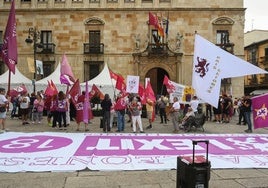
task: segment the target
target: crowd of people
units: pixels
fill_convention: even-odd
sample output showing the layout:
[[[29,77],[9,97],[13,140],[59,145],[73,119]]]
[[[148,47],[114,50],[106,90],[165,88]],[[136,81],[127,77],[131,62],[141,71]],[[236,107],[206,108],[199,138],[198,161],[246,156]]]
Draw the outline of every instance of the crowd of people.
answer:
[[[251,96],[244,96],[240,98],[237,98],[233,99],[232,96],[228,96],[224,93],[223,95],[219,97],[218,105],[217,109],[216,107],[212,107],[211,105],[206,103],[205,105],[206,115],[206,120],[209,121],[213,121],[219,124],[224,123],[230,123],[230,121],[234,115],[238,115],[239,119],[238,120],[237,125],[246,125],[249,127],[244,131],[247,133],[252,133],[251,110],[252,111],[251,107],[252,103],[250,97]],[[213,117],[214,114],[214,119]]]
[[[153,124],[155,120],[155,116],[159,114],[160,120],[160,124],[167,125],[170,120],[174,128],[173,133],[178,133],[181,128],[188,132],[196,119],[197,119],[198,109],[201,109],[201,112],[207,121],[214,121],[217,123],[229,123],[233,115],[237,113],[239,117],[238,125],[248,125],[248,129],[244,132],[252,133],[252,126],[250,117],[251,109],[251,102],[250,98],[246,96],[240,99],[233,100],[231,96],[223,95],[219,97],[219,104],[217,109],[208,104],[204,105],[205,114],[202,111],[202,107],[199,103],[199,99],[194,95],[188,103],[180,104],[178,97],[173,97],[172,102],[168,96],[161,95],[156,101],[149,99],[142,103],[140,96],[133,94],[126,95],[120,92],[113,101],[107,93],[104,97],[100,104],[102,109],[102,116],[101,127],[104,132],[110,132],[114,125],[117,129],[116,132],[125,132],[126,121],[130,123],[132,128],[132,133],[143,133],[147,130],[153,128]],[[6,98],[6,92],[4,88],[0,88],[0,117],[1,129],[5,131],[6,110],[11,102],[12,103],[11,118],[18,117],[22,120],[22,125],[33,124],[47,124],[53,128],[57,128],[60,130],[66,130],[71,120],[75,119],[77,126],[76,131],[80,131],[80,124],[83,122],[85,126],[84,131],[89,131],[90,117],[87,122],[84,121],[82,111],[77,110],[75,105],[65,93],[61,91],[52,96],[46,96],[43,91],[39,91],[30,95],[26,92],[10,98]],[[85,92],[81,92],[83,94],[79,97],[78,102],[83,105],[85,98]],[[142,123],[142,116],[146,116],[148,120],[148,124],[144,127]],[[44,116],[48,117],[44,122]]]

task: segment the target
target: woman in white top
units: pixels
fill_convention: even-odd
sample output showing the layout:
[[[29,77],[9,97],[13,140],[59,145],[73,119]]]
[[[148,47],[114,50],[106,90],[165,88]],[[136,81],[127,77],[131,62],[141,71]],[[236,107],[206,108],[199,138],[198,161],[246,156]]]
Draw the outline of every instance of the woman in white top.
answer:
[[[1,130],[4,131],[5,131],[5,127],[6,111],[8,110],[6,110],[8,106],[8,101],[6,97],[5,96],[5,90],[4,88],[0,88],[0,124],[2,125]]]

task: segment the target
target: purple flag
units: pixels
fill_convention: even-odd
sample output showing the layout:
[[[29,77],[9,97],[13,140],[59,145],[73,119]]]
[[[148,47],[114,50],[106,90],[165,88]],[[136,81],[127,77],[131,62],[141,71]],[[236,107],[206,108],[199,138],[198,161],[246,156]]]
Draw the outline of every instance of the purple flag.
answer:
[[[268,127],[268,108],[267,110],[268,104],[268,94],[264,94],[264,95],[257,96],[252,98],[252,102],[253,116],[254,129],[266,127]]]
[[[15,0],[12,1],[12,2],[8,20],[4,36],[3,47],[2,45],[1,55],[4,62],[8,67],[10,71],[14,74],[15,74],[15,67],[17,63],[17,48],[16,29],[15,10]]]
[[[83,121],[84,123],[88,123],[89,117],[89,112],[88,114],[89,110],[89,96],[88,85],[88,81],[86,81],[86,88],[84,101],[83,106]]]
[[[69,80],[65,75],[61,75],[60,78],[60,80],[61,84],[65,84],[69,86],[71,85],[70,81]]]

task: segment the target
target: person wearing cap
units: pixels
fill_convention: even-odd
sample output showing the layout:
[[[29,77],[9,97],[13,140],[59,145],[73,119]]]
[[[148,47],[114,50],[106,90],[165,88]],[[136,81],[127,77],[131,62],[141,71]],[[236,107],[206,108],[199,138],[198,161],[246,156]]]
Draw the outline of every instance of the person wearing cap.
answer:
[[[5,131],[5,127],[6,111],[8,110],[6,110],[8,106],[8,101],[6,97],[5,96],[5,90],[4,88],[0,88],[0,124],[2,125],[1,130],[1,131]]]

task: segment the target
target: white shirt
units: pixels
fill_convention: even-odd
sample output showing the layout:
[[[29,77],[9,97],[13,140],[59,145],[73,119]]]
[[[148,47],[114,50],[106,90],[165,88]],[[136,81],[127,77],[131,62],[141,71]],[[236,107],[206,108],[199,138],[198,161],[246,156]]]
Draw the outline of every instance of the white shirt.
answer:
[[[172,106],[174,110],[179,110],[180,108],[180,104],[177,100],[177,102],[175,102]]]
[[[6,104],[8,100],[7,99],[5,96],[6,95],[0,94],[0,104]]]
[[[190,105],[193,110],[193,112],[197,112],[197,110],[199,102],[197,99],[192,100],[190,101]]]

